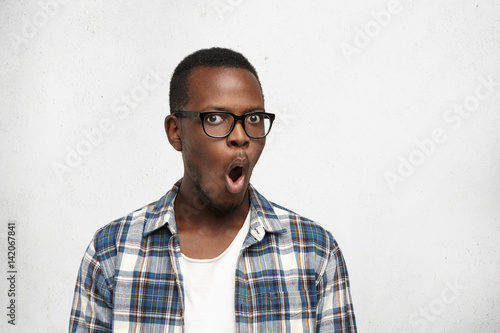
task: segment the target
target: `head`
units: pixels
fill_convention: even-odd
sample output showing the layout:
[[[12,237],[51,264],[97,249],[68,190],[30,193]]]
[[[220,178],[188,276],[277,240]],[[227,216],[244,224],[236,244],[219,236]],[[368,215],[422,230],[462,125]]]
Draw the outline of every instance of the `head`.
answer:
[[[223,111],[239,115],[243,115],[253,112],[265,112],[262,90],[257,74],[254,68],[243,55],[229,49],[213,48],[198,51],[188,56],[178,65],[173,74],[170,85],[170,104],[171,114],[165,118],[165,128],[169,141],[174,148],[182,153],[184,165],[184,175],[180,189],[192,197],[198,199],[211,209],[222,212],[231,211],[241,206],[248,198],[248,188],[251,174],[265,145],[265,138],[256,139],[248,136],[244,129],[242,121],[236,121],[232,130],[226,137],[216,138],[208,136],[205,132],[200,118],[190,117],[194,112]],[[190,114],[182,116],[174,112],[187,110]]]
[[[170,103],[170,114],[175,110],[182,110],[188,101],[189,83],[188,79],[193,70],[198,67],[205,67],[236,68],[245,69],[254,75],[259,85],[263,100],[262,87],[257,72],[250,62],[241,54],[230,49],[214,47],[209,49],[201,49],[185,57],[178,65],[175,69],[171,78],[169,98]]]

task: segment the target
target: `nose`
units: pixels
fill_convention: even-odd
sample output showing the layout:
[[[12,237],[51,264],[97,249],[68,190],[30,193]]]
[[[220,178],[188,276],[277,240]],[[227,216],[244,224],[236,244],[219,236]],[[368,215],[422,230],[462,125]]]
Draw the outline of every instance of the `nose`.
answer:
[[[228,139],[228,143],[230,146],[243,147],[248,146],[250,140],[249,138],[244,130],[241,120],[236,121],[236,122],[232,131],[227,138]]]

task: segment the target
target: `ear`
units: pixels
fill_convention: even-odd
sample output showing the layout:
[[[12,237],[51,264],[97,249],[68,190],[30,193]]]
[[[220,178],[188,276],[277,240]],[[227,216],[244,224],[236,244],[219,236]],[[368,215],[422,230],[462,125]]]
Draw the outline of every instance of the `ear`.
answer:
[[[171,115],[169,115],[165,118],[164,125],[167,137],[170,143],[174,149],[178,151],[182,151],[181,134],[181,132],[180,119],[175,116]]]

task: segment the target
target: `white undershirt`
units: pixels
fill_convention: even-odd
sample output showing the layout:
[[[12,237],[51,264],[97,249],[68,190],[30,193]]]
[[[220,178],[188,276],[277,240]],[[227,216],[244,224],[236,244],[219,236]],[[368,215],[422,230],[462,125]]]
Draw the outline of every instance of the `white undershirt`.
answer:
[[[250,220],[250,211],[242,227],[228,248],[216,258],[208,259],[193,259],[181,254],[180,261],[180,267],[184,282],[185,307],[184,312],[185,333],[211,332],[222,333],[236,333],[235,308],[234,302],[235,290],[235,274],[238,257],[249,228]]]

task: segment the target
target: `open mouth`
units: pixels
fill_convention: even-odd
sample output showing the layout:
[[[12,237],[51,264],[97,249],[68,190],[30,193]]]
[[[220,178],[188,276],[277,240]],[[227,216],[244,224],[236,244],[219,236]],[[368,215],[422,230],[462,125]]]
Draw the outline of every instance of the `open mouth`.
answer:
[[[244,190],[246,174],[246,171],[248,163],[246,160],[240,159],[236,159],[238,160],[233,161],[229,167],[225,177],[226,187],[229,192],[234,194],[239,193]]]
[[[238,179],[242,176],[243,172],[243,168],[241,166],[237,166],[233,168],[232,168],[229,173],[228,175],[229,177],[233,182],[233,183],[237,182]]]

